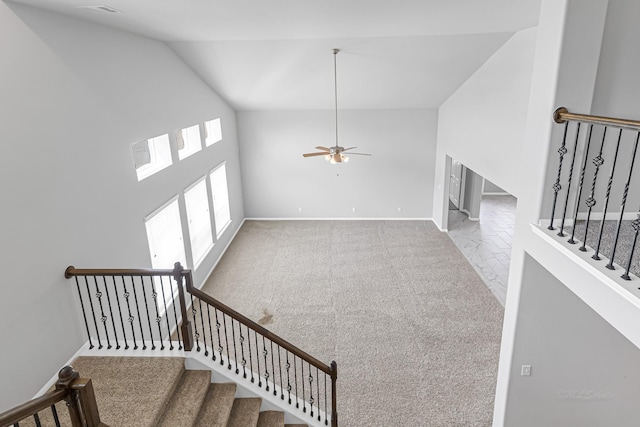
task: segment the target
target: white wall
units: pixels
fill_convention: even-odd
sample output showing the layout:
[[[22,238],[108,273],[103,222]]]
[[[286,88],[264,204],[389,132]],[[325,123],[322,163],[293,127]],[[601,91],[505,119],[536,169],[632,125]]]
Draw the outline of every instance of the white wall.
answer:
[[[236,226],[244,219],[234,112],[178,59],[167,46],[159,42],[34,9],[0,2],[0,58],[0,122],[4,152],[0,159],[0,188],[3,202],[0,241],[3,272],[0,306],[0,361],[0,412],[31,397],[85,341],[78,319],[73,282],[63,278],[64,269],[71,264],[80,267],[150,267],[150,261],[143,218],[226,158],[229,177],[232,215]],[[224,141],[141,182],[136,182],[131,143],[217,117],[222,118]],[[200,283],[233,233],[231,228],[196,273],[196,283]]]
[[[518,330],[511,374],[510,386],[512,399],[508,406],[505,425],[523,427],[557,427],[574,426],[589,427],[612,426],[621,427],[638,425],[637,398],[640,392],[640,370],[635,367],[640,356],[640,350],[623,336],[531,257],[526,258],[521,298],[528,303],[522,305],[518,315]],[[532,365],[531,376],[520,376],[521,365]]]
[[[321,157],[302,158],[302,154],[316,151],[314,146],[335,146],[335,132],[334,111],[311,111],[238,112],[238,123],[246,214],[250,218],[427,218],[431,216],[433,192],[433,165],[437,120],[437,110],[339,110],[339,145],[346,147],[356,146],[355,152],[371,153],[371,157],[352,155],[348,164],[331,165]]]

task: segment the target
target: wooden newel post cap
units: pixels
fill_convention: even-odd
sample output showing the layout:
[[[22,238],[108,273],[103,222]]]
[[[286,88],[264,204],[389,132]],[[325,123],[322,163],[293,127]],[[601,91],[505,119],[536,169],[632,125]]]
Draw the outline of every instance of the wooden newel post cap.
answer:
[[[64,389],[68,389],[75,380],[79,378],[79,373],[74,370],[72,366],[64,366],[59,372],[58,376],[58,380],[55,385],[56,390]]]

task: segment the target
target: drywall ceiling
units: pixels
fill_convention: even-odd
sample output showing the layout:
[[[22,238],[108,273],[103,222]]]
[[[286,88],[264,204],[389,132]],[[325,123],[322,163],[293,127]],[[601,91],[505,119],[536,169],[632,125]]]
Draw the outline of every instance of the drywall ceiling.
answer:
[[[413,108],[438,107],[515,32],[537,24],[540,0],[358,0],[180,0],[22,0],[16,0],[22,3],[106,25],[164,41],[205,81],[237,110],[333,109],[333,47],[342,49],[338,58],[339,106],[346,109]],[[104,5],[123,13],[98,12],[82,7]]]

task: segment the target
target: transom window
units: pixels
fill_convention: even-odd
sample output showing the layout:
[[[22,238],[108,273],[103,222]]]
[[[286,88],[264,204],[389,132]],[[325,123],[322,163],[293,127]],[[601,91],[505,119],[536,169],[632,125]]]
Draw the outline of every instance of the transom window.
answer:
[[[133,155],[138,182],[171,165],[172,163],[169,136],[165,134],[163,135],[145,140],[132,144]]]
[[[222,140],[222,136],[221,123],[219,118],[205,122],[205,142],[207,147],[213,145],[213,144]]]
[[[195,125],[176,132],[176,141],[179,159],[182,160],[201,150],[202,146],[200,134],[200,129],[199,125]]]

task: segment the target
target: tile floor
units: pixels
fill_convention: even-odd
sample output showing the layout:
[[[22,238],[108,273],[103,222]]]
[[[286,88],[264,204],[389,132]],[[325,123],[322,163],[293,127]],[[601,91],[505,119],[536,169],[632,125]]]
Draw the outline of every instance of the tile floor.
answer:
[[[514,227],[515,225],[516,198],[509,195],[499,196],[484,196],[481,203],[480,216],[480,221],[470,221],[467,215],[457,210],[449,210],[448,231],[451,238],[487,285],[501,304],[505,304]]]

